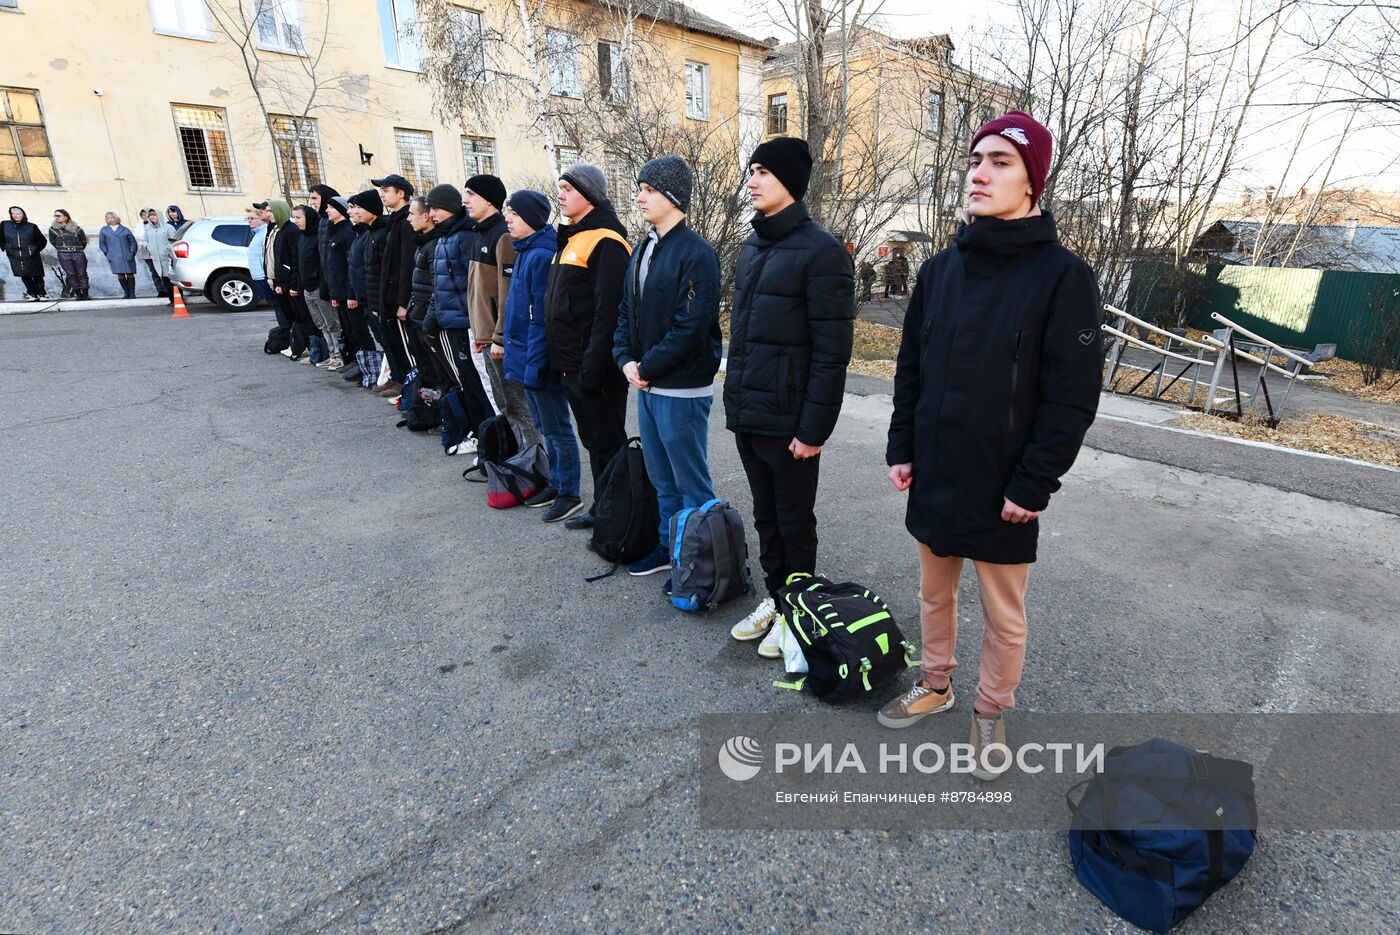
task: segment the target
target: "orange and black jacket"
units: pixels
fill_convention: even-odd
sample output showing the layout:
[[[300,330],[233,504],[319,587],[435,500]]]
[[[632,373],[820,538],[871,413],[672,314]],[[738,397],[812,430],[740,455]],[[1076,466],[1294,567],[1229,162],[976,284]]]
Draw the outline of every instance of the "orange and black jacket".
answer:
[[[625,230],[609,202],[602,202],[577,224],[559,226],[559,246],[551,265],[545,303],[550,369],[561,376],[577,375],[584,390],[600,388],[607,373],[616,367],[612,356],[614,335],[631,251]]]

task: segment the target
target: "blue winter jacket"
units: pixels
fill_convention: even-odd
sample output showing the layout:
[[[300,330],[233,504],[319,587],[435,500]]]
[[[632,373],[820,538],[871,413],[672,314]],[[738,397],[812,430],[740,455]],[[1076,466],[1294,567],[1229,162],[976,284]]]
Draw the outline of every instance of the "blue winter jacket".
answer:
[[[544,304],[552,259],[557,249],[557,232],[553,226],[545,226],[522,240],[513,241],[517,255],[505,303],[504,344],[504,371],[507,379],[531,389],[543,389],[549,380],[549,355]]]
[[[468,279],[476,241],[475,226],[464,209],[443,225],[448,228],[438,241],[433,263],[435,303],[424,326],[432,333],[440,329],[468,330],[470,326],[468,311],[469,284]]]

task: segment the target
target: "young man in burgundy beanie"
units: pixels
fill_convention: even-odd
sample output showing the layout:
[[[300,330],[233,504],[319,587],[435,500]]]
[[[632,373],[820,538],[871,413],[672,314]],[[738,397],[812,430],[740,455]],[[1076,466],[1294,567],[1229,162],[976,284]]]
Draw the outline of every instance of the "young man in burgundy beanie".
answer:
[[[980,127],[969,146],[966,217],[953,245],[933,256],[920,270],[904,322],[887,448],[888,477],[898,491],[909,491],[905,524],[918,543],[921,571],[922,678],[877,717],[885,727],[902,728],[953,706],[958,582],[965,559],[974,562],[983,610],[984,633],[970,738],[980,761],[973,775],[991,780],[1010,767],[1002,712],[1012,707],[1021,676],[1027,636],[1025,598],[1030,563],[1036,561],[1038,518],[1074,461],[1097,409],[1101,359],[1099,290],[1092,269],[1058,242],[1054,217],[1039,206],[1054,149],[1051,133],[1026,113],[1013,111]]]

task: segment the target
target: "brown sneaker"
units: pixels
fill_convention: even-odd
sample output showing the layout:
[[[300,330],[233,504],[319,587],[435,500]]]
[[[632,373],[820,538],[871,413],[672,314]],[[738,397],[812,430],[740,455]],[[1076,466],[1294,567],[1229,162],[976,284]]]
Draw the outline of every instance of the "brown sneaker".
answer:
[[[401,394],[402,388],[402,384],[391,380],[382,388],[375,388],[379,395],[386,398],[390,398]]]
[[[951,708],[954,702],[954,696],[951,683],[940,693],[925,685],[921,679],[903,695],[886,705],[877,715],[878,722],[883,726],[897,729],[910,726],[925,717]]]
[[[1004,717],[986,718],[979,715],[974,711],[971,723],[969,742],[974,748],[976,765],[971,774],[982,781],[991,781],[997,779],[1009,766],[1009,751],[1005,749],[992,750],[986,757],[987,764],[995,771],[990,771],[982,767],[984,749],[993,744],[1006,745]]]

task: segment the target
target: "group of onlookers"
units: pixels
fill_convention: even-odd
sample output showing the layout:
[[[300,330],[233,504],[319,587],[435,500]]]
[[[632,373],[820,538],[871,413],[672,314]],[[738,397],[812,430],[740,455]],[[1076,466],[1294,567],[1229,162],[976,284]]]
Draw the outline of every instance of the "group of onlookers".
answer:
[[[12,274],[23,282],[26,300],[40,301],[48,298],[43,252],[51,246],[57,255],[62,298],[91,299],[86,250],[90,235],[63,209],[54,210],[52,223],[46,235],[19,206],[11,206],[6,219],[0,223],[0,244],[9,262]],[[144,261],[157,295],[173,301],[170,279],[172,261],[171,248],[186,221],[178,205],[169,205],[164,218],[155,208],[141,209],[139,234],[126,227],[116,213],[107,211],[98,238],[98,247],[118,280],[124,298],[135,298],[139,260]]]

